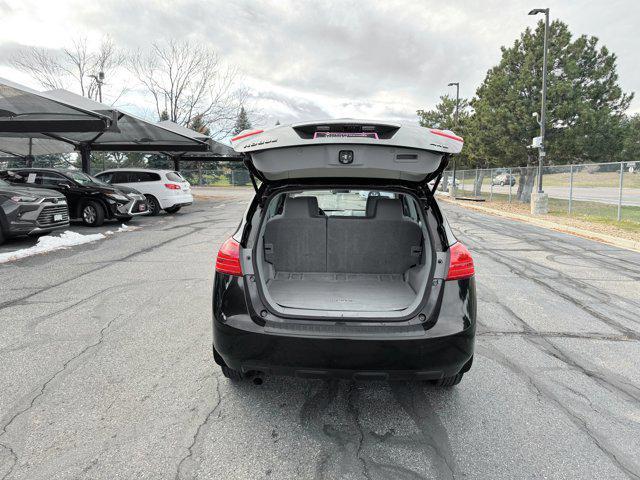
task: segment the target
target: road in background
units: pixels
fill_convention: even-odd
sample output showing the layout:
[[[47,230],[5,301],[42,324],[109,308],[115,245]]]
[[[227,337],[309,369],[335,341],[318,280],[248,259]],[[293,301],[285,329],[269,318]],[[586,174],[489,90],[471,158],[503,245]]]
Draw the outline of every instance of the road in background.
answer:
[[[614,187],[573,187],[573,201],[585,201],[603,203],[613,205],[618,205],[619,189]],[[627,206],[640,206],[640,189],[636,188],[623,188],[622,200],[621,204]],[[555,186],[544,186],[543,188],[550,198],[555,198],[564,200],[568,200],[570,191],[569,187]],[[509,195],[509,186],[493,185],[493,194]],[[483,183],[482,192],[487,194],[491,192],[491,186]],[[469,184],[465,183],[465,190],[473,190],[473,184],[471,180]],[[514,200],[518,188],[517,184],[512,187],[512,193]]]
[[[0,265],[0,479],[226,478],[277,479],[301,478],[404,479],[435,478],[640,478],[640,337],[638,285],[640,278],[640,255],[583,239],[444,204],[455,233],[470,247],[476,262],[480,321],[474,366],[457,388],[437,389],[415,383],[363,383],[267,378],[262,386],[231,383],[222,377],[211,356],[211,295],[214,261],[218,246],[236,229],[251,190],[221,190],[225,196],[201,201],[173,216],[161,216],[142,229],[108,237],[104,241]]]

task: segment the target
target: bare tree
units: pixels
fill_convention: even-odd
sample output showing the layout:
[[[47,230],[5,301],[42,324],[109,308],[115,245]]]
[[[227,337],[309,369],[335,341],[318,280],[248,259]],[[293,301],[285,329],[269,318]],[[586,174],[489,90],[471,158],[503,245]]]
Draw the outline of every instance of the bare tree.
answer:
[[[191,125],[197,117],[198,122],[209,128],[212,137],[220,138],[228,135],[233,128],[237,113],[246,98],[246,92],[240,85],[240,76],[236,67],[224,64],[214,50],[203,44],[186,41],[170,40],[164,43],[154,43],[148,50],[136,52],[130,55],[128,64],[132,72],[151,94],[155,102],[156,112],[159,119],[165,114],[168,119],[182,125]]]
[[[14,67],[28,74],[42,85],[46,89],[54,89],[63,88],[70,89],[90,98],[98,99],[98,86],[97,79],[92,77],[100,72],[104,72],[106,78],[111,78],[118,68],[123,65],[125,58],[110,38],[106,37],[94,51],[89,47],[85,38],[75,39],[70,47],[59,50],[51,50],[35,47],[25,48],[12,57],[11,62]],[[122,90],[117,96],[122,95]]]

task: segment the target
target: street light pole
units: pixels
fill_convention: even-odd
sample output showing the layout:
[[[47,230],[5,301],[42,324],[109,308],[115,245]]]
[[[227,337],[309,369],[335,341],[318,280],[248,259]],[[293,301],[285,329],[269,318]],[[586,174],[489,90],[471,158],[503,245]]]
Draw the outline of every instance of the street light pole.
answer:
[[[459,128],[459,82],[452,82],[447,85],[450,86],[454,86],[455,84],[456,90],[456,101],[454,115],[454,122],[456,130],[460,129]],[[456,159],[454,155],[453,164],[453,174],[452,187],[455,187],[456,175]],[[455,132],[459,134],[461,132]]]
[[[538,193],[543,193],[542,185],[543,169],[543,163],[546,155],[545,148],[546,105],[547,81],[547,52],[549,21],[549,8],[543,9],[534,9],[529,12],[529,15],[536,15],[539,13],[545,13],[545,22],[543,48],[543,63],[542,86],[542,94],[540,122],[540,138],[539,153],[538,176]]]

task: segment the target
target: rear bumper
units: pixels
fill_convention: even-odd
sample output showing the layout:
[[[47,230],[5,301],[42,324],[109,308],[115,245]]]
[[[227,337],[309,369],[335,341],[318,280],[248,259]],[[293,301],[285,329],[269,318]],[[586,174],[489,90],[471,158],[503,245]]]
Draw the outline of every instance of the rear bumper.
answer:
[[[193,197],[191,193],[184,194],[180,193],[181,194],[169,195],[160,198],[159,200],[162,208],[170,208],[176,206],[185,206],[193,204]]]
[[[217,275],[214,296],[213,340],[214,355],[219,363],[223,362],[229,367],[243,372],[258,371],[269,374],[316,378],[335,377],[357,379],[435,379],[455,375],[469,365],[474,352],[475,332],[475,288],[473,279],[456,282],[446,282],[439,308],[438,320],[433,327],[402,328],[389,326],[365,327],[360,331],[344,322],[308,322],[309,327],[287,328],[277,328],[248,313],[246,308],[236,302],[242,289],[241,282],[225,275]]]

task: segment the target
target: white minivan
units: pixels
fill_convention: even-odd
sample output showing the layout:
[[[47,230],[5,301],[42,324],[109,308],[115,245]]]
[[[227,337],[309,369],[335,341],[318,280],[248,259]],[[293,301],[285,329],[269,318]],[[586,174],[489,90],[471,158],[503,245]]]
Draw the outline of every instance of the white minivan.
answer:
[[[193,204],[193,199],[189,182],[182,177],[179,172],[169,170],[134,168],[125,168],[104,171],[94,176],[109,184],[134,188],[144,194],[149,203],[150,215],[158,215],[162,209],[169,213],[176,213],[181,207]]]

